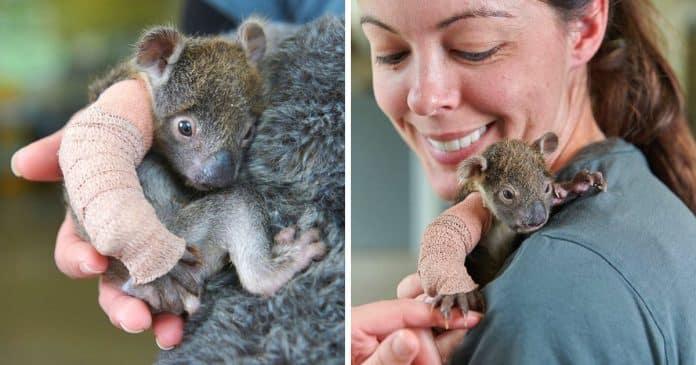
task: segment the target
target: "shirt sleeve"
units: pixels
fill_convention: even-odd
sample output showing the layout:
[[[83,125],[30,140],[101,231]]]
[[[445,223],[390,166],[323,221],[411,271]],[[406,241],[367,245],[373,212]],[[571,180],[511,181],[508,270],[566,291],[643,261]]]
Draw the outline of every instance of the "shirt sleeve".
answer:
[[[469,332],[452,358],[451,364],[665,364],[665,345],[660,330],[640,295],[613,265],[597,253],[577,242],[545,236],[539,233],[527,239],[518,250],[499,276],[483,290],[488,307],[482,322]]]

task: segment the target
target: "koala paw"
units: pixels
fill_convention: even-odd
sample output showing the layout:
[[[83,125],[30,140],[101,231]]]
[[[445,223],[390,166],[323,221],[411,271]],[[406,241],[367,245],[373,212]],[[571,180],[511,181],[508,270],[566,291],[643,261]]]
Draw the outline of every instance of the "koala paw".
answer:
[[[595,188],[601,191],[606,191],[606,181],[602,173],[598,171],[594,172],[591,172],[585,169],[576,174],[573,181],[575,183],[577,191],[582,192],[587,191],[591,187]]]
[[[482,313],[485,312],[485,303],[482,293],[477,289],[471,290],[473,291],[453,294],[437,295],[432,302],[432,309],[439,307],[445,321],[446,330],[448,327],[448,323],[452,316],[451,313],[452,308],[455,304],[461,311],[463,316],[466,316],[469,310],[477,311]]]
[[[306,263],[301,266],[307,266],[311,260],[317,260],[322,258],[326,253],[327,249],[324,243],[320,239],[320,232],[316,229],[312,229],[306,230],[298,234],[296,227],[287,227],[278,232],[274,238],[276,244],[295,248],[290,251],[292,256],[299,262]]]
[[[592,186],[596,188],[601,191],[606,191],[607,187],[607,184],[602,172],[598,171],[591,173],[592,179]]]
[[[199,298],[203,289],[203,282],[200,271],[202,264],[199,252],[196,248],[187,246],[186,250],[181,260],[167,274],[149,283],[138,285],[132,284],[132,279],[127,281],[122,288],[128,294],[143,300],[148,303],[153,313],[168,312],[179,314],[186,312],[191,314],[197,310],[200,304]]]

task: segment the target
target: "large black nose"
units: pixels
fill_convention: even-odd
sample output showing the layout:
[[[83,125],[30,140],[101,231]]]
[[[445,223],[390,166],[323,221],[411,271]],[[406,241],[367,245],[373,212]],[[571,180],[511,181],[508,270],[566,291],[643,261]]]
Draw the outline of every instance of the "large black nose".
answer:
[[[530,226],[537,226],[545,223],[546,217],[546,209],[544,205],[541,201],[535,201],[532,205],[530,211],[529,210],[528,223],[526,223]]]
[[[230,186],[233,182],[236,174],[236,170],[234,165],[232,153],[228,151],[219,151],[206,160],[202,173],[203,180],[202,183],[213,188],[222,188]]]

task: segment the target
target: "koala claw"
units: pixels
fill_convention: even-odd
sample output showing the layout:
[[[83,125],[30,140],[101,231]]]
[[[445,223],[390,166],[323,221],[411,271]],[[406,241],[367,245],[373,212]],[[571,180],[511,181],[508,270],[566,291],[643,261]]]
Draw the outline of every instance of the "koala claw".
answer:
[[[596,171],[591,174],[591,175],[593,177],[593,181],[592,185],[601,191],[606,191],[607,187],[607,184],[602,173],[600,171]]]
[[[179,314],[186,312],[192,314],[199,306],[199,297],[202,293],[203,281],[199,271],[202,265],[199,251],[193,247],[187,247],[185,254],[179,262],[165,275],[149,283],[141,285],[131,285],[130,280],[122,287],[128,294],[141,299],[148,303],[153,313],[168,312]]]
[[[453,294],[437,295],[434,299],[431,305],[431,309],[439,307],[445,321],[445,329],[449,329],[449,321],[452,317],[451,310],[455,303],[461,311],[463,316],[466,316],[469,310],[478,311],[482,313],[485,311],[485,302],[482,294],[477,288],[472,291]]]
[[[202,261],[200,252],[198,248],[191,246],[186,246],[186,249],[181,259],[180,258],[180,263],[187,264],[193,266],[198,267],[202,266]]]

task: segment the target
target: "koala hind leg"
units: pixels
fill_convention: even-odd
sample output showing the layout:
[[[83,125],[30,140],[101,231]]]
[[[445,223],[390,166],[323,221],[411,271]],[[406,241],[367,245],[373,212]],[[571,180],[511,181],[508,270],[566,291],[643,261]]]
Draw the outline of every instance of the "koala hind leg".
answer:
[[[258,197],[253,194],[236,194],[231,198],[236,201],[224,205],[233,208],[225,215],[226,237],[217,240],[228,245],[230,259],[235,266],[241,282],[245,289],[254,294],[271,295],[286,283],[298,272],[304,269],[315,259],[322,257],[326,251],[324,243],[320,241],[319,231],[315,229],[310,229],[300,232],[294,227],[285,228],[276,235],[274,243],[270,238],[268,216]]]

